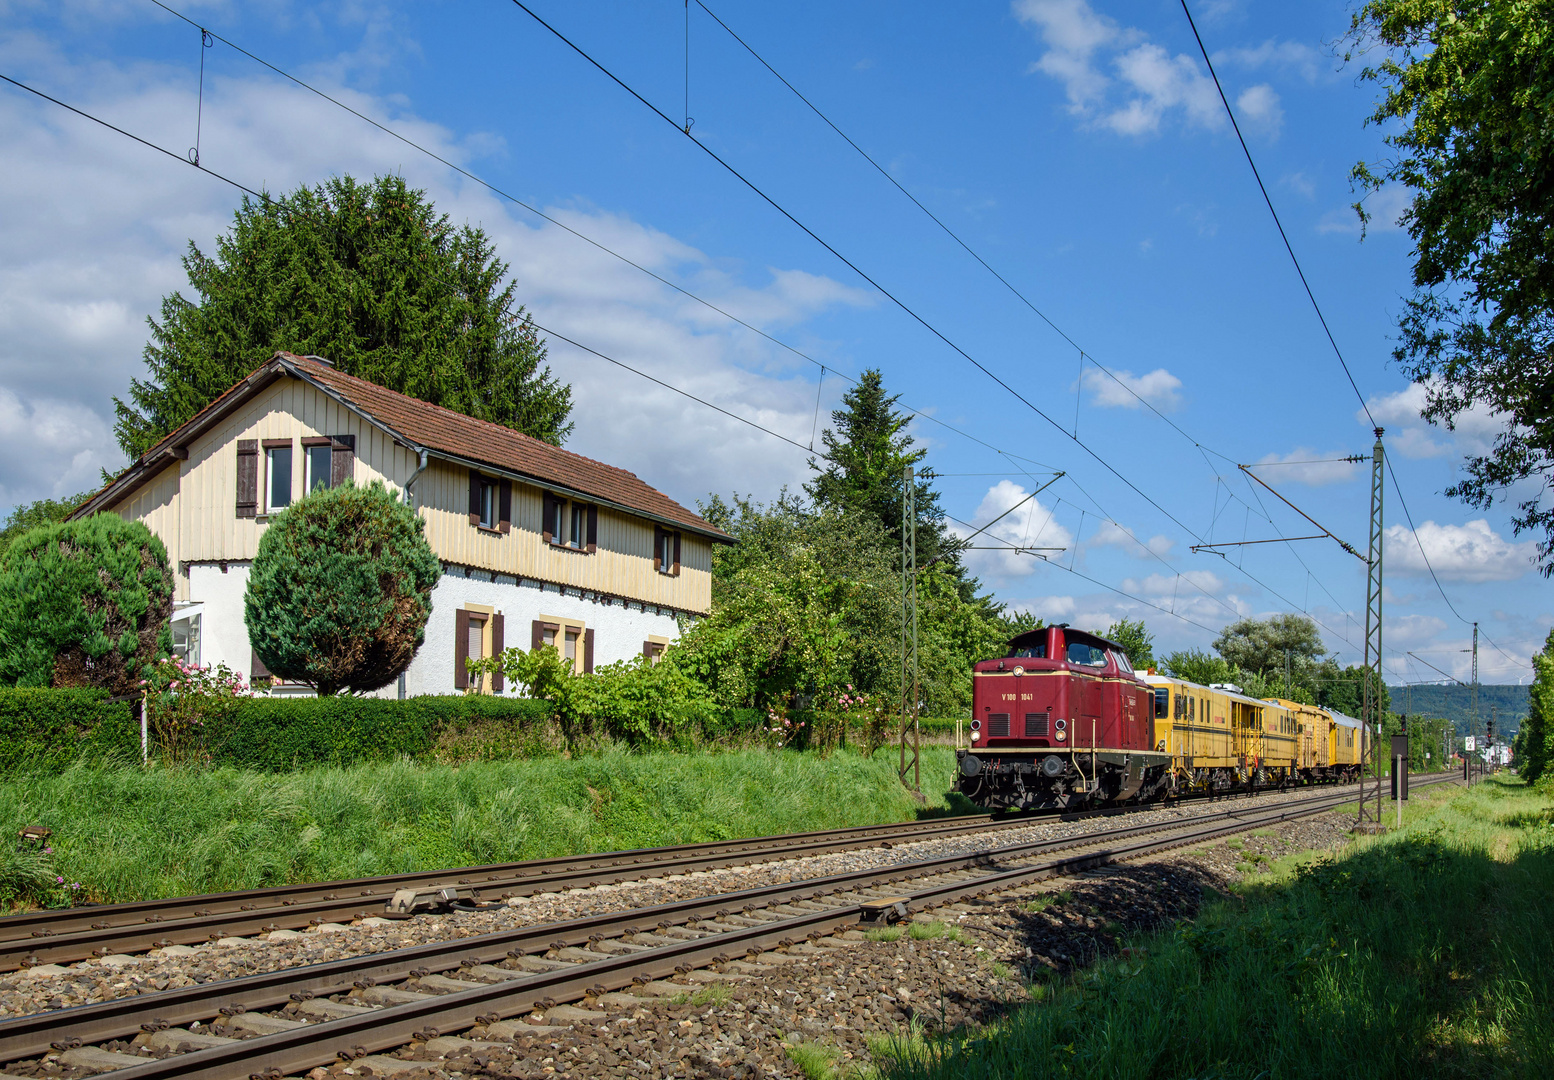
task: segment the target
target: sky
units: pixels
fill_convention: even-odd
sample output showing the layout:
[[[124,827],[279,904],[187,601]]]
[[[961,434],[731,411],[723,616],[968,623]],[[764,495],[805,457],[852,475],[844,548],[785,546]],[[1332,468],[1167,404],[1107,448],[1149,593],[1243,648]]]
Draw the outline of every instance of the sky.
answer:
[[[0,0],[0,73],[124,130],[150,147],[5,82],[0,89],[0,460],[0,509],[90,489],[127,463],[112,435],[113,403],[143,371],[148,318],[187,283],[180,260],[191,243],[209,252],[243,196],[236,184],[277,194],[338,175],[402,174],[455,220],[486,229],[549,345],[550,365],[575,391],[573,449],[631,470],[688,506],[714,492],[770,500],[812,476],[809,450],[852,379],[875,367],[912,419],[955,530],[980,533],[966,560],[988,590],[1011,608],[1101,631],[1118,618],[1144,618],[1160,653],[1207,646],[1228,622],[1297,610],[1315,618],[1327,649],[1350,664],[1363,647],[1365,565],[1329,538],[1193,552],[1195,545],[1311,535],[1319,531],[1237,467],[1243,464],[1333,534],[1363,551],[1367,543],[1373,415],[1399,483],[1386,489],[1384,658],[1389,683],[1469,676],[1472,622],[1479,622],[1481,681],[1521,682],[1554,621],[1530,536],[1515,536],[1504,503],[1482,512],[1445,497],[1465,455],[1488,448],[1499,423],[1480,411],[1445,431],[1418,419],[1423,393],[1392,362],[1397,317],[1410,290],[1410,237],[1395,223],[1407,193],[1383,189],[1362,239],[1347,176],[1354,164],[1383,158],[1385,130],[1365,124],[1379,90],[1342,58],[1349,4],[1195,0],[1192,12],[1286,231],[1359,390],[1352,388],[1296,276],[1177,0],[994,0],[963,4],[622,0],[429,2],[168,0],[191,24],[149,0]]]

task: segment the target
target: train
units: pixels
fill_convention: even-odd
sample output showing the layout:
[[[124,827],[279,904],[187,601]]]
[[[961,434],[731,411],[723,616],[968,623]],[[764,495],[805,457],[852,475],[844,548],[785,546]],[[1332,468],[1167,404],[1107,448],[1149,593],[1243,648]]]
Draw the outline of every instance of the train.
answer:
[[[1365,747],[1360,722],[1341,713],[1284,699],[1254,699],[1232,684],[1201,685],[1151,671],[1135,672],[1122,645],[1058,623],[1021,634],[1009,641],[1006,655],[973,665],[973,708],[967,747],[957,746],[956,789],[979,807],[995,811],[1081,808],[1157,800],[1195,793],[1214,794],[1358,780]]]

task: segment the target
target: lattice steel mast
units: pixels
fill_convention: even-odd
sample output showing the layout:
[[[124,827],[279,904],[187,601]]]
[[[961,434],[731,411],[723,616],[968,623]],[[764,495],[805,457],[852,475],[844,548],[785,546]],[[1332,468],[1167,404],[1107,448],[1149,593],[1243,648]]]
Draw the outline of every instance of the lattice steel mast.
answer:
[[[1376,426],[1372,458],[1371,510],[1367,564],[1367,590],[1362,707],[1362,739],[1371,739],[1369,753],[1363,755],[1375,769],[1375,813],[1371,815],[1365,790],[1365,768],[1361,770],[1361,796],[1356,824],[1357,830],[1380,831],[1382,792],[1379,707],[1380,703],[1382,666],[1384,449],[1382,441],[1383,429]]]
[[[900,775],[902,784],[921,798],[920,761],[918,638],[917,607],[917,572],[915,538],[915,470],[910,464],[903,468],[902,513],[902,601]],[[908,784],[907,775],[911,770],[914,782]],[[909,732],[911,757],[908,761]]]

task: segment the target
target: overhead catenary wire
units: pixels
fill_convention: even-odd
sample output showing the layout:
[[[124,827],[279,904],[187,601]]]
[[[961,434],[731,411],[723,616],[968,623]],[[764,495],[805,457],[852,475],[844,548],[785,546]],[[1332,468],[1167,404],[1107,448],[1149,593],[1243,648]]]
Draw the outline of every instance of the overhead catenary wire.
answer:
[[[669,116],[588,52],[520,0],[510,0],[513,4],[580,57],[663,121],[689,139],[691,143],[783,217],[803,232],[941,342],[1080,448],[1085,453],[1160,513],[1188,533],[1191,529],[1086,443],[1073,435],[1054,418],[950,338],[936,326],[818,234],[753,181],[710,147],[681,129]]]

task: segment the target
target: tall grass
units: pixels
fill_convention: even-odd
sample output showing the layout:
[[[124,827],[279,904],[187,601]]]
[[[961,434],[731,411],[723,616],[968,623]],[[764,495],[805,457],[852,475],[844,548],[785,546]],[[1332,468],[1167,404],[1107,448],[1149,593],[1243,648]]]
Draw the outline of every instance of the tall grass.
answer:
[[[277,774],[230,769],[149,771],[77,764],[57,773],[11,776],[0,781],[0,829],[41,823],[52,828],[56,870],[99,902],[140,899],[592,852],[907,820],[922,810],[901,787],[888,752],[868,758],[846,750],[829,756],[756,750],[696,755],[608,751],[596,756],[429,766],[403,761]],[[948,789],[955,763],[949,750],[924,748],[924,788],[937,793]],[[930,811],[945,805],[930,795]]]
[[[1547,1077],[1554,1075],[1554,801],[1515,781],[1496,779],[1426,807],[1415,804],[1403,830],[1359,844],[1344,857],[1295,865],[1206,910],[1195,922],[1136,941],[1128,958],[1108,961],[1063,983],[1032,987],[1037,1001],[983,1034],[896,1041],[875,1054],[888,1080],[940,1078],[1064,1078]]]

